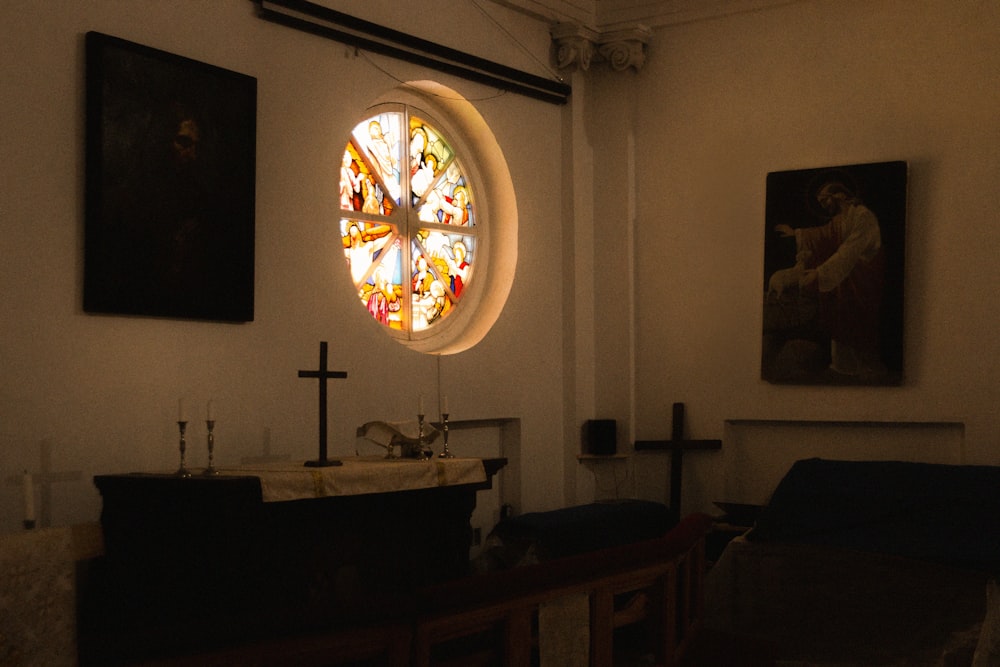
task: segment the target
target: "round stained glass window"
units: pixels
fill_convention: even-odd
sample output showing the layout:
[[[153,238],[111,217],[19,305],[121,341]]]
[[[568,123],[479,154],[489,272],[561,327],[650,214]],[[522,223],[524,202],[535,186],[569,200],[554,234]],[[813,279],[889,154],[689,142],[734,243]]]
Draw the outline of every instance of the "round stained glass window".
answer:
[[[453,316],[474,284],[481,251],[483,227],[476,204],[477,190],[475,180],[455,144],[428,115],[411,106],[394,104],[377,107],[354,128],[344,151],[340,175],[340,231],[345,255],[358,299],[372,317],[395,335],[406,338],[432,331]]]

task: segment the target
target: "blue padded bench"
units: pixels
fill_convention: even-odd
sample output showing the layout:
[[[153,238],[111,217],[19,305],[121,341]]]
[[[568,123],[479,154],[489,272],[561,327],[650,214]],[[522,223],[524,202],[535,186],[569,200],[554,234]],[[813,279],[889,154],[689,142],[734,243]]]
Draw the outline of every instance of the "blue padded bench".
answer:
[[[642,500],[618,500],[587,504],[549,511],[528,513],[501,521],[487,538],[483,557],[489,562],[484,569],[501,569],[516,565],[533,563],[661,537],[679,522],[675,512],[662,503]]]

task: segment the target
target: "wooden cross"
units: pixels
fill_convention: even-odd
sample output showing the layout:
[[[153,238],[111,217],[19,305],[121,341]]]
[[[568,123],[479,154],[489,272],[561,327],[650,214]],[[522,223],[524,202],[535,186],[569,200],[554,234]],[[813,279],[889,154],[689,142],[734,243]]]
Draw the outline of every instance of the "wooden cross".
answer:
[[[722,441],[717,439],[709,440],[685,440],[683,436],[684,426],[684,403],[673,403],[672,435],[670,440],[649,440],[637,441],[633,444],[636,450],[671,451],[670,507],[680,513],[682,470],[682,459],[684,450],[717,450],[722,448]]]
[[[313,378],[319,380],[319,458],[314,461],[306,461],[305,466],[316,467],[338,466],[342,465],[342,461],[327,459],[327,379],[332,378],[347,378],[347,373],[343,371],[328,371],[327,366],[327,356],[328,346],[326,341],[321,341],[320,346],[320,357],[318,370],[311,371],[303,370],[298,371],[298,377],[303,378]]]

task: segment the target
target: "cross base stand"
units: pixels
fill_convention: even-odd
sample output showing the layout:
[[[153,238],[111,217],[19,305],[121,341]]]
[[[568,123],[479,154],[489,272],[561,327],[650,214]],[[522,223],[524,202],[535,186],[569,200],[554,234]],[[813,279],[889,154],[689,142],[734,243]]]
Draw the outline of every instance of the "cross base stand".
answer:
[[[343,466],[342,461],[335,459],[322,459],[318,460],[305,461],[305,467],[326,467]]]

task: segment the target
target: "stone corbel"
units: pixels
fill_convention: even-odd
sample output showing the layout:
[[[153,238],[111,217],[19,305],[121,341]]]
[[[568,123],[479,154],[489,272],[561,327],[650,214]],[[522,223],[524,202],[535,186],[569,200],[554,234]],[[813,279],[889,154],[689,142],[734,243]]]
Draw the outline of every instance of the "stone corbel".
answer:
[[[648,27],[642,26],[605,33],[574,23],[562,23],[554,26],[550,32],[555,47],[556,63],[559,69],[572,69],[589,70],[591,62],[606,62],[613,71],[623,71],[630,68],[640,69],[645,61],[647,45],[651,32]]]
[[[589,69],[598,35],[595,31],[575,23],[561,23],[552,27],[550,32],[555,48],[556,65],[560,69],[577,69],[585,71]]]

